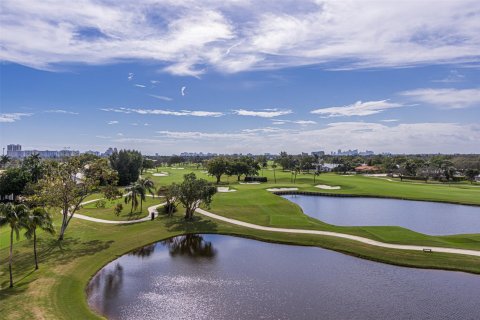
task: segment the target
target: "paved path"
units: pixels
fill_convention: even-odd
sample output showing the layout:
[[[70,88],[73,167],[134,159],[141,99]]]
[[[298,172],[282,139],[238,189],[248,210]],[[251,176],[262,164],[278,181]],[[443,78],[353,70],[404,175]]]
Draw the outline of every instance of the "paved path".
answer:
[[[253,229],[274,232],[304,234],[311,234],[336,237],[352,240],[371,245],[380,247],[403,250],[423,251],[425,249],[429,249],[433,252],[460,254],[475,256],[480,257],[480,251],[472,250],[450,248],[422,246],[390,244],[381,242],[358,236],[340,233],[324,231],[314,230],[280,228],[266,227],[220,216],[201,209],[197,209],[197,212],[208,217],[226,222],[248,228]]]
[[[134,220],[118,221],[101,219],[95,218],[77,213],[75,213],[73,217],[81,219],[100,223],[113,224],[129,224],[152,220],[151,219],[152,211],[155,217],[159,216],[155,209],[166,204],[166,202],[164,203],[159,204],[149,207],[148,208],[148,214],[146,217],[139,219]],[[95,202],[100,200],[102,199],[95,199],[87,201],[86,201],[81,204],[83,205]]]
[[[224,217],[199,208],[196,211],[204,216],[236,225],[252,229],[265,231],[285,233],[310,234],[328,236],[347,239],[375,246],[393,249],[404,250],[422,251],[427,248],[433,252],[460,254],[480,257],[480,251],[472,250],[450,248],[438,247],[423,246],[407,245],[391,244],[373,240],[363,237],[346,234],[326,231],[300,229],[278,228],[262,226]],[[156,211],[157,207],[165,205],[167,203],[164,203],[148,207],[149,215],[141,219],[125,221],[118,221],[99,219],[77,213],[73,214],[75,218],[101,223],[114,224],[131,224],[151,220],[152,211],[156,218],[158,215]],[[88,204],[99,200],[101,199],[94,199],[81,204]]]

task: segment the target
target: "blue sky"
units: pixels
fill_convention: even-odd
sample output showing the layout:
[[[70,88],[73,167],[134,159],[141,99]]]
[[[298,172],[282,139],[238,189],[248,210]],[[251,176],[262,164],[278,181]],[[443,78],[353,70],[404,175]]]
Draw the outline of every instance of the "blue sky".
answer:
[[[467,153],[480,152],[480,5],[477,1],[406,2],[402,3],[361,1],[299,1],[272,2],[234,1],[227,4],[215,1],[186,1],[181,4],[171,1],[139,1],[135,3],[84,0],[73,6],[61,1],[5,1],[1,3],[0,63],[0,144],[19,143],[26,149],[57,149],[64,148],[104,151],[107,147],[134,148],[146,153],[172,154],[185,151],[262,153],[295,152],[320,150],[355,149],[400,153]]]

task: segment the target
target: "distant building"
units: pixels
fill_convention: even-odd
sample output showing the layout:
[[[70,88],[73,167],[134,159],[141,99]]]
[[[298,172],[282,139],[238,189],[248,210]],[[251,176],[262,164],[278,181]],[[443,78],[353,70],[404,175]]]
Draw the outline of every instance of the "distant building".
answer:
[[[117,151],[117,148],[110,148],[112,147],[108,148],[102,156],[108,157],[114,153],[118,152]]]
[[[22,150],[21,145],[9,144],[11,145],[7,145],[7,156],[18,159],[22,159],[38,153],[40,157],[45,159],[49,159],[62,158],[76,156],[80,154],[80,152],[75,150],[59,150],[61,151],[55,150]]]
[[[313,156],[316,156],[321,157],[325,155],[325,152],[323,151],[313,151],[315,152],[311,152],[312,157]]]

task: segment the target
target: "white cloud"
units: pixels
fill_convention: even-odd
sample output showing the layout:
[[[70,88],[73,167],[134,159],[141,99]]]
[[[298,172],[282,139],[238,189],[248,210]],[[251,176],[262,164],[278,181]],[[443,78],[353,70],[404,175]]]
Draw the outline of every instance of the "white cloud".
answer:
[[[365,116],[380,113],[388,109],[402,107],[405,105],[398,103],[393,103],[386,100],[381,100],[379,101],[368,101],[366,102],[358,101],[353,104],[344,106],[334,107],[330,107],[313,110],[310,113],[315,114],[323,115],[326,117],[349,116]]]
[[[21,120],[23,117],[27,117],[33,115],[32,113],[1,113],[0,116],[0,123],[10,123]]]
[[[230,132],[174,131],[158,131],[157,136],[144,141],[140,138],[130,138],[121,142],[126,143],[145,143],[138,148],[151,148],[151,152],[157,152],[164,146],[169,146],[169,152],[180,152],[185,150],[223,153],[244,152],[261,153],[268,152],[277,153],[284,150],[290,153],[296,153],[320,149],[326,150],[349,149],[373,150],[377,152],[410,153],[451,153],[455,152],[466,153],[477,152],[480,139],[480,126],[476,124],[438,123],[418,123],[385,125],[378,123],[356,122],[335,122],[318,129],[308,130],[288,130],[277,128],[269,128],[247,129]]]
[[[234,114],[242,116],[250,116],[266,118],[271,118],[290,114],[293,112],[290,110],[282,110],[274,108],[275,109],[265,109],[258,111],[254,111],[242,109],[233,110]]]
[[[131,81],[134,77],[134,73],[130,72],[128,75],[128,80]]]
[[[169,97],[165,96],[150,94],[149,96],[165,101],[172,101],[173,99]]]
[[[103,108],[99,110],[110,112],[113,112],[129,114],[133,113],[147,115],[160,115],[183,116],[207,117],[220,117],[225,114],[221,112],[203,111],[197,111],[185,110],[175,111],[159,109],[143,109],[125,108],[121,107],[119,108]]]
[[[0,15],[1,26],[0,43],[2,47],[0,59],[36,68],[50,70],[68,63],[102,64],[136,60],[151,61],[167,66],[162,70],[173,74],[197,76],[212,69],[222,72],[236,72],[250,70],[271,69],[322,63],[327,68],[401,67],[418,65],[463,63],[474,64],[479,62],[480,20],[477,13],[480,9],[479,0],[436,1],[432,11],[432,1],[404,1],[306,0],[300,5],[292,1],[273,2],[241,1],[226,2],[217,0],[203,1],[139,0],[134,2],[83,0],[79,6],[66,6],[63,1],[3,0]],[[133,80],[133,73],[129,73],[129,80]],[[150,17],[155,11],[155,18]]]
[[[439,107],[456,109],[474,106],[480,107],[480,88],[463,89],[447,88],[440,89],[436,88],[424,88],[422,89],[418,89],[401,92],[400,94],[409,98],[415,101],[421,102],[435,106],[439,106]]]
[[[396,119],[383,119],[385,120],[381,120],[381,122],[388,122],[386,123],[393,122],[397,122],[400,120]]]
[[[48,113],[54,113],[65,114],[76,115],[80,114],[78,112],[74,112],[61,109],[53,109],[51,110],[47,110],[43,112]]]
[[[432,80],[432,82],[441,83],[455,83],[464,81],[465,77],[464,75],[460,73],[456,70],[451,70],[448,76],[442,79]]]
[[[120,121],[113,120],[112,121],[108,121],[107,124],[110,125],[118,124],[119,122]]]
[[[297,124],[304,126],[308,125],[317,124],[317,122],[312,120],[292,120],[276,119],[272,119],[272,124],[275,125],[283,125],[288,123]]]
[[[109,136],[101,135],[97,135],[94,137],[101,139],[110,139],[113,137]]]
[[[135,87],[145,88],[147,86],[140,84],[134,84]]]
[[[186,92],[185,93],[186,87],[187,86],[182,86],[181,89],[181,95],[184,96],[185,96]]]

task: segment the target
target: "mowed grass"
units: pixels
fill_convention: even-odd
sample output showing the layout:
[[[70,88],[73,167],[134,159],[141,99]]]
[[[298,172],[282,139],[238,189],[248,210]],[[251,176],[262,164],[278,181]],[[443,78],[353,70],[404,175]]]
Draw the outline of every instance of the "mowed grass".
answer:
[[[15,243],[13,264],[15,287],[8,289],[8,243],[9,229],[0,228],[0,315],[5,319],[99,319],[88,307],[85,289],[89,280],[102,266],[119,256],[138,247],[176,235],[188,233],[215,233],[236,235],[267,241],[321,247],[376,261],[404,266],[466,271],[480,274],[480,258],[461,255],[395,250],[375,247],[344,239],[317,235],[283,234],[248,229],[201,217],[192,222],[186,222],[181,218],[181,209],[173,218],[161,217],[155,220],[129,225],[107,225],[76,219],[72,220],[63,242],[57,242],[54,237],[40,233],[39,250],[40,270],[34,271],[31,241],[23,239]],[[426,185],[385,181],[378,178],[356,176],[348,177],[332,174],[320,175],[313,184],[313,175],[298,175],[296,184],[290,183],[290,173],[276,170],[277,184],[273,184],[273,170],[265,170],[264,174],[269,178],[269,183],[257,185],[238,185],[235,177],[229,177],[228,182],[239,191],[230,193],[218,193],[215,197],[210,210],[218,214],[263,225],[311,229],[328,230],[359,235],[386,242],[479,249],[480,234],[439,237],[428,236],[397,227],[342,227],[330,225],[304,215],[298,206],[265,190],[270,187],[297,187],[301,190],[334,193],[340,193],[474,204],[480,205],[480,189],[466,185]],[[184,171],[159,167],[159,171],[169,172],[169,177],[155,177],[145,172],[143,177],[151,177],[157,186],[181,181],[184,174],[192,172],[213,182],[214,178],[208,176],[201,170],[185,167]],[[323,190],[315,188],[316,184],[338,185],[343,188],[339,190]],[[54,209],[55,224],[59,227],[61,215]],[[227,176],[221,182],[227,185]],[[100,197],[94,194],[90,199]],[[113,211],[107,214],[113,218]]]
[[[323,236],[282,234],[246,229],[217,221],[199,217],[193,222],[184,222],[179,211],[172,219],[162,216],[156,220],[130,225],[105,225],[77,219],[73,220],[68,230],[64,241],[58,243],[53,236],[41,235],[39,243],[40,270],[34,271],[31,241],[25,240],[15,244],[15,254],[13,267],[15,284],[13,289],[8,288],[8,275],[6,261],[8,249],[4,247],[0,251],[1,266],[0,273],[0,313],[3,319],[96,319],[101,318],[88,308],[85,289],[90,278],[106,263],[127,252],[141,246],[176,235],[188,233],[215,233],[237,235],[267,241],[302,245],[317,246],[381,262],[426,268],[438,268],[450,270],[460,270],[480,274],[480,258],[476,257],[397,250],[378,248],[347,240]],[[56,215],[55,222],[59,224],[60,215]]]
[[[96,205],[97,202],[90,203],[83,206],[83,208],[78,211],[78,213],[92,217],[101,219],[118,221],[133,220],[139,219],[144,217],[148,215],[148,207],[162,203],[162,198],[157,197],[153,198],[147,196],[145,202],[144,200],[141,209],[140,206],[132,211],[131,202],[126,204],[123,197],[119,199],[111,201],[105,200],[105,208],[97,208]],[[118,204],[122,204],[123,208],[121,212],[118,216],[114,214],[114,208]]]

